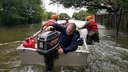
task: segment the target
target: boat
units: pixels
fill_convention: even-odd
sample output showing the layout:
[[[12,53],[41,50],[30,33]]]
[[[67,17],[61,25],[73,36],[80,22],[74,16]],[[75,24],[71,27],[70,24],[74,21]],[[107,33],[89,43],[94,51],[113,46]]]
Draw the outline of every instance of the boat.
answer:
[[[90,53],[87,45],[86,42],[87,29],[80,29],[82,30],[78,30],[80,34],[80,35],[83,39],[84,41],[82,42],[84,42],[82,46],[78,46],[78,49],[76,51],[72,52],[70,52],[66,54],[59,55],[59,58],[57,59],[55,59],[54,63],[55,67],[56,65],[59,66],[83,66],[87,65],[87,58],[89,54]],[[23,44],[20,45],[20,46],[16,48],[17,50],[20,55],[21,63],[24,64],[34,64],[45,65],[44,60],[44,56],[39,54],[37,51],[37,43],[35,48],[27,48],[23,47]],[[33,35],[35,38],[36,39],[38,38],[38,34],[41,32],[39,31]]]

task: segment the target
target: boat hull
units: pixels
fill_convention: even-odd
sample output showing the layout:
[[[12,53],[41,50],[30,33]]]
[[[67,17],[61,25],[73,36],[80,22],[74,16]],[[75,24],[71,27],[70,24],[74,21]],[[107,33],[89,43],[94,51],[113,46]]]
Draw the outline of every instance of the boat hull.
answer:
[[[65,54],[63,54],[59,55],[59,58],[57,59],[55,59],[54,63],[55,65],[68,66],[80,66],[83,65],[81,66],[86,65],[87,60],[86,62],[87,58],[87,57],[89,53],[87,52],[81,52],[78,50],[76,51]],[[19,53],[21,58],[22,64],[36,64],[45,65],[44,60],[44,56],[37,53],[37,52],[29,50],[21,50],[23,51],[19,51]]]

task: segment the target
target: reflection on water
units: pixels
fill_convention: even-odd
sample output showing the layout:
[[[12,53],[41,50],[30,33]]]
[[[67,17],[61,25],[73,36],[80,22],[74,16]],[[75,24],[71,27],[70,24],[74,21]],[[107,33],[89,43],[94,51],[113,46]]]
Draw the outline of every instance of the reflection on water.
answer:
[[[55,67],[54,71],[57,72],[127,72],[128,70],[128,49],[124,48],[123,48],[124,47],[128,47],[128,45],[126,44],[122,47],[114,41],[115,41],[113,37],[111,37],[111,35],[108,30],[106,30],[104,26],[100,26],[99,32],[100,34],[100,43],[94,43],[94,45],[89,45],[90,53],[90,54],[87,61],[87,66],[85,67],[65,67],[61,66]],[[33,35],[35,32],[39,30],[40,26],[41,25],[26,25],[24,26],[15,27],[7,28],[0,28],[0,33],[3,33],[0,36],[0,72],[44,72],[45,69],[44,66],[38,65],[22,65],[20,59],[20,58],[15,48],[19,46],[22,42],[23,40],[29,36]],[[125,41],[121,40],[123,44],[123,42]],[[4,43],[8,43],[9,44],[4,44]],[[15,42],[18,41],[20,42]],[[128,39],[127,37],[126,39]]]
[[[9,27],[0,27],[0,35],[1,33],[0,38],[0,43],[3,43],[15,41],[21,41],[25,39],[27,37],[32,35],[37,31],[40,29],[41,25],[39,24],[33,24],[29,25],[21,25]]]

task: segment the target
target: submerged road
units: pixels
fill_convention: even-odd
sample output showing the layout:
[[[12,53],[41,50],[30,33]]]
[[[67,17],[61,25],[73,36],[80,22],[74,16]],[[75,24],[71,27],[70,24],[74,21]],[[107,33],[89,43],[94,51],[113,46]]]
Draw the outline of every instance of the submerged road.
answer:
[[[55,67],[55,72],[128,72],[128,48],[125,48],[122,47],[118,44],[112,40],[113,38],[111,35],[111,31],[107,30],[104,26],[100,25],[99,26],[99,31],[100,39],[100,43],[94,43],[94,45],[88,45],[88,46],[90,53],[87,59],[87,66],[85,68],[81,67]],[[4,44],[3,42],[0,46],[0,72],[44,72],[43,66],[37,65],[24,65],[20,64],[20,58],[15,48],[20,45],[20,43],[16,43],[12,41],[14,43],[8,44]],[[75,20],[79,25],[80,22],[83,23],[85,22]],[[21,29],[23,28],[18,28]],[[17,31],[16,29],[15,31]],[[127,45],[125,46],[127,47]]]

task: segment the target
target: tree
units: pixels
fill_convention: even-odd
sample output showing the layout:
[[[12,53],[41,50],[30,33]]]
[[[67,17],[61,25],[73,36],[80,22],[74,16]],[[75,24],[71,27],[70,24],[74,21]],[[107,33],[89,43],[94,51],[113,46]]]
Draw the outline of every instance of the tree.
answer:
[[[52,2],[50,3],[57,3],[61,4],[65,7],[68,8],[72,7],[77,8],[86,7],[87,8],[89,12],[93,12],[94,13],[101,9],[105,9],[110,13],[115,14],[117,14],[115,13],[120,14],[120,21],[122,16],[123,17],[122,15],[127,14],[128,14],[128,6],[127,8],[128,4],[128,0],[51,0]],[[117,31],[119,31],[119,29],[120,22],[118,22],[119,24],[117,25],[118,27]],[[126,19],[126,21],[125,19],[126,23],[128,18],[126,17],[123,18]],[[128,22],[127,24],[126,26],[128,26]]]
[[[53,14],[57,14],[52,12],[47,12],[47,18],[50,19],[52,15]]]
[[[61,19],[62,20],[67,18],[70,19],[70,16],[69,15],[65,13],[61,13],[60,15],[59,13],[59,19]]]
[[[72,16],[72,18],[76,19],[77,20],[85,20],[85,17],[89,15],[92,15],[92,13],[90,13],[87,11],[82,10],[78,12],[74,12]]]
[[[3,24],[11,25],[14,24],[18,24],[29,23],[40,22],[43,18],[44,14],[43,16],[45,10],[42,5],[42,4],[41,0],[0,0],[0,23]]]
[[[63,5],[63,6],[67,8],[71,7],[78,8],[85,7],[89,9],[91,8],[92,9],[96,9],[94,10],[101,9],[106,9],[111,12],[115,12],[119,10],[118,3],[120,3],[118,2],[122,0],[75,0],[76,1],[72,0],[51,0],[53,4],[54,3],[59,3]]]
[[[73,19],[79,20],[78,17],[78,13],[76,12],[74,12],[72,16]]]
[[[43,14],[43,20],[46,20],[51,19],[52,14],[57,14],[53,12],[49,12],[45,11]]]

